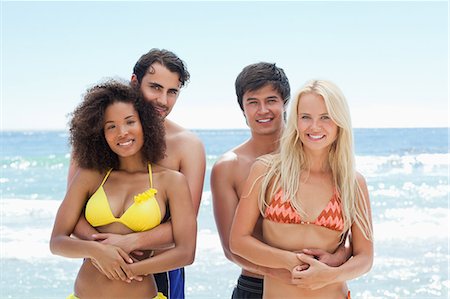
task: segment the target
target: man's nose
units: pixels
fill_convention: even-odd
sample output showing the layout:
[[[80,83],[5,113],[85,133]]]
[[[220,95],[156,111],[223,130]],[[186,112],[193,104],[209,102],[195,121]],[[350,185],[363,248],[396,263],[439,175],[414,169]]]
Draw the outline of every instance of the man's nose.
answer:
[[[157,103],[160,105],[167,106],[167,95],[166,93],[162,93],[158,96],[157,101]]]

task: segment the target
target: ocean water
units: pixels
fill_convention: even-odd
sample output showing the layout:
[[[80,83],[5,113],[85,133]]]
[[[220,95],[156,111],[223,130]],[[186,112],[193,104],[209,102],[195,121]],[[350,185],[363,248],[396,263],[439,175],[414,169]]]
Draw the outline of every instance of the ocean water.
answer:
[[[449,276],[449,165],[448,128],[411,129],[355,129],[356,158],[358,170],[366,177],[371,198],[375,236],[375,260],[372,270],[364,276],[349,282],[353,298],[449,298],[450,281]],[[0,186],[1,190],[0,213],[0,273],[1,277],[0,298],[65,298],[73,289],[73,283],[81,261],[54,256],[49,252],[48,243],[56,211],[64,195],[69,158],[69,151],[66,132],[0,132]],[[186,292],[188,298],[229,298],[240,269],[225,258],[222,251],[213,216],[209,179],[212,166],[221,154],[249,137],[248,130],[196,130],[197,135],[204,141],[207,154],[207,170],[199,217],[199,231],[195,264],[186,268]]]

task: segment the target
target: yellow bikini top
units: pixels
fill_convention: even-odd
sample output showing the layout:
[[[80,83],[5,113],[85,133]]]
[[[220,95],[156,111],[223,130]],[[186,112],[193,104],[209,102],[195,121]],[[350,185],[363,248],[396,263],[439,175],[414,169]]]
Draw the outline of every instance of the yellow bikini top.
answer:
[[[112,170],[112,168],[108,171],[101,184],[94,194],[88,199],[85,210],[85,217],[90,224],[94,227],[106,225],[115,222],[121,223],[134,231],[145,231],[153,228],[161,223],[161,213],[160,208],[155,196],[157,190],[153,188],[152,181],[152,177],[151,164],[148,165],[149,174],[150,188],[144,192],[134,196],[134,203],[118,218],[114,217],[111,211],[109,203],[105,192],[103,186]]]

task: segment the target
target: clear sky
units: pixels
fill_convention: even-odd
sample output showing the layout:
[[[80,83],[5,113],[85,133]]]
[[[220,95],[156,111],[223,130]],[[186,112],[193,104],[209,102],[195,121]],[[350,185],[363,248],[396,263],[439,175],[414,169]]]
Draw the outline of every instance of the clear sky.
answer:
[[[158,2],[153,1],[119,2],[109,1],[93,2],[35,1],[31,2],[1,1],[1,129],[6,130],[37,129],[67,129],[68,115],[80,101],[86,88],[106,77],[117,77],[129,79],[136,60],[151,48],[166,48],[176,53],[186,62],[191,75],[191,81],[183,90],[169,118],[190,129],[245,128],[245,122],[236,101],[233,81],[245,65],[261,61],[274,62],[284,69],[290,80],[293,95],[307,79],[320,78],[334,81],[343,91],[350,105],[354,127],[447,127],[449,114],[448,103],[448,5],[446,1],[398,2],[309,2],[299,1],[277,2],[236,1]]]

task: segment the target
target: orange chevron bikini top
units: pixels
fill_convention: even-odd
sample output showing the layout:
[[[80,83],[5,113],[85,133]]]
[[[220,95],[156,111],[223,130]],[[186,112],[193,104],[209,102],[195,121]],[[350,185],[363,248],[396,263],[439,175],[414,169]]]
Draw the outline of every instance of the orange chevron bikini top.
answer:
[[[331,198],[327,205],[313,222],[305,221],[302,220],[296,210],[292,207],[289,199],[282,202],[282,190],[280,189],[275,195],[270,204],[266,207],[264,215],[266,219],[279,223],[292,224],[312,224],[325,227],[332,230],[341,231],[344,229],[344,225],[341,202],[336,188]]]

